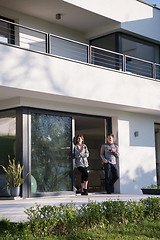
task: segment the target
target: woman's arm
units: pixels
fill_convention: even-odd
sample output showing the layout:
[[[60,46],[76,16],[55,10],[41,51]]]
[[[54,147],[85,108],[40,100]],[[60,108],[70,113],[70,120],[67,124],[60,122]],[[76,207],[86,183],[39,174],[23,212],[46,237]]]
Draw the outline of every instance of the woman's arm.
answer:
[[[82,151],[76,146],[75,145],[74,152],[75,158],[77,158],[81,157],[81,153]]]
[[[84,144],[83,149],[81,153],[81,156],[84,157],[88,158],[89,157],[89,153],[88,149],[86,145],[85,146]]]

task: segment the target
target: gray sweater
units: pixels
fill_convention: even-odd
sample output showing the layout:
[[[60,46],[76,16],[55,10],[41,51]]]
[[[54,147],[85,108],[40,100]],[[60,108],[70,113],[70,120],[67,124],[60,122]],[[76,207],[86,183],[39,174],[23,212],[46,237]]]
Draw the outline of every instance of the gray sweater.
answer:
[[[108,161],[110,162],[108,163],[115,164],[116,164],[116,160],[119,156],[119,150],[117,145],[113,143],[114,144],[105,143],[107,144],[104,144],[102,145],[100,155],[103,161],[103,162],[107,160]],[[115,151],[116,152],[112,152],[109,150],[114,149]]]
[[[88,167],[88,159],[87,159],[89,156],[89,152],[87,147],[84,143],[82,146],[84,146],[84,149],[82,150],[79,149],[78,145],[75,145],[74,152],[76,161],[77,167]]]

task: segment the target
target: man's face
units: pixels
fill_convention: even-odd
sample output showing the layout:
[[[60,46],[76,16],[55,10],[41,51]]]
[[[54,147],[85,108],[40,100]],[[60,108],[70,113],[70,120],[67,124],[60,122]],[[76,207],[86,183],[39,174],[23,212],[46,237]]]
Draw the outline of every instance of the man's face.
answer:
[[[112,144],[114,140],[114,139],[110,134],[110,137],[109,135],[107,139],[108,143]]]

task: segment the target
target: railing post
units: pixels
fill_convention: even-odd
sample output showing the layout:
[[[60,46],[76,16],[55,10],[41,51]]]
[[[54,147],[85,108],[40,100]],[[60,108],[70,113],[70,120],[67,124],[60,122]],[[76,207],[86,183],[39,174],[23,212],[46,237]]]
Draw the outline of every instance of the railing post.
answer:
[[[91,61],[91,47],[92,46],[88,45],[88,62],[90,65]]]
[[[123,71],[126,72],[126,55],[123,55]]]
[[[156,78],[156,67],[155,63],[152,63],[152,76],[155,80]]]
[[[46,53],[50,53],[50,34],[46,34]]]

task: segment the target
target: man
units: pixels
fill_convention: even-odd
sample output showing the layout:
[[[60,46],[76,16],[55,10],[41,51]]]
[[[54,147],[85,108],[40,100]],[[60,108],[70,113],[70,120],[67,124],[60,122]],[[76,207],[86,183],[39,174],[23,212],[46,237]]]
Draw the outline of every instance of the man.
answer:
[[[108,194],[111,194],[111,192],[113,188],[114,184],[117,180],[119,178],[118,173],[117,164],[116,166],[116,161],[119,156],[119,152],[118,147],[115,143],[114,145],[114,136],[113,134],[109,134],[107,138],[107,143],[102,145],[100,155],[102,159],[104,164],[105,176],[105,187]],[[112,173],[112,177],[111,179],[111,175]]]

